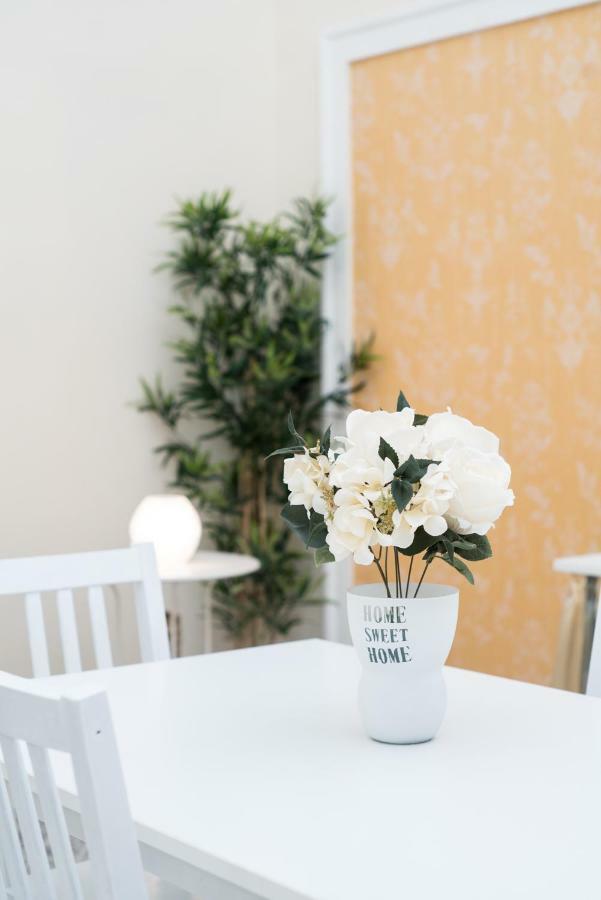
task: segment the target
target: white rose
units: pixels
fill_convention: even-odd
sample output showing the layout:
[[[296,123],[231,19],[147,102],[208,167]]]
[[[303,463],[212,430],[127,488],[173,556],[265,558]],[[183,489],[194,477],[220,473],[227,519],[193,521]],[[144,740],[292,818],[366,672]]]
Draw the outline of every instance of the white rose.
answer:
[[[285,460],[284,467],[283,479],[290,493],[289,499],[290,505],[303,505],[308,511],[313,509],[317,512],[324,514],[325,510],[325,502],[323,496],[323,488],[327,483],[327,474],[330,467],[330,463],[327,457],[323,455],[314,458],[306,451]]]
[[[446,516],[452,528],[462,534],[475,533],[485,535],[507,506],[513,505],[514,499],[513,491],[508,488],[512,469],[498,453],[485,452],[467,447],[457,446],[446,452],[445,461],[448,465],[450,476],[457,489],[450,500]]]
[[[353,410],[349,415],[346,422],[347,436],[352,446],[361,450],[368,459],[378,454],[380,438],[384,438],[397,452],[400,462],[406,461],[410,454],[419,455],[419,450],[423,437],[423,426],[413,426],[414,412],[411,408],[407,407],[399,412]]]
[[[476,426],[467,419],[449,412],[433,414],[429,417],[424,427],[424,434],[425,442],[428,447],[428,457],[434,459],[440,459],[445,452],[458,444],[489,453],[499,453],[499,440],[497,436],[481,426]]]
[[[370,510],[368,502],[358,493],[350,490],[342,489],[335,493],[334,501],[336,508],[332,517],[328,524],[328,532],[326,539],[329,549],[337,561],[344,559],[352,554],[355,562],[362,565],[369,565],[373,560],[373,554],[369,548],[374,534],[375,517]]]

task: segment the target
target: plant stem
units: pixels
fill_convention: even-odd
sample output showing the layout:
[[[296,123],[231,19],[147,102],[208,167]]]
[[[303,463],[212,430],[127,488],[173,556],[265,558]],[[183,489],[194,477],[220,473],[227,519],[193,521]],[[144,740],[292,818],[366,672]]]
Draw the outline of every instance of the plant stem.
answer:
[[[432,561],[432,559],[430,559],[425,565],[424,569],[420,578],[414,594],[414,598],[417,596],[418,592],[423,580],[427,570]]]
[[[402,597],[402,586],[400,570],[399,559],[398,560],[399,553],[398,548],[395,547],[394,550],[395,570],[396,582],[396,598]]]
[[[414,558],[414,556],[411,556],[409,566],[407,578],[406,587],[405,597],[408,597],[408,595],[410,580],[412,569]]]
[[[386,584],[388,585],[388,547],[386,547],[384,557],[384,568]]]
[[[383,582],[385,586],[387,597],[390,598],[391,596],[387,578],[385,573],[381,565],[380,561],[381,555],[381,550],[379,558],[374,555],[374,561],[382,578]]]

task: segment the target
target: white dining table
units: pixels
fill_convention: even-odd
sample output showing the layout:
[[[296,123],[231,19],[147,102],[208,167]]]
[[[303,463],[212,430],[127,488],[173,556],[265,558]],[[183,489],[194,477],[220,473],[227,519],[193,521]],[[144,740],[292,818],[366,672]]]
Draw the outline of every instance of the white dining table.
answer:
[[[599,823],[601,819],[601,700],[447,667],[448,709],[441,731],[431,743],[399,747],[370,741],[362,731],[355,698],[360,669],[352,647],[313,640],[44,679],[56,689],[97,683],[108,691],[132,811],[146,868],[207,900],[261,897],[277,900],[512,900],[594,900],[601,896]],[[63,803],[77,834],[77,803],[69,762],[57,754],[54,763]]]

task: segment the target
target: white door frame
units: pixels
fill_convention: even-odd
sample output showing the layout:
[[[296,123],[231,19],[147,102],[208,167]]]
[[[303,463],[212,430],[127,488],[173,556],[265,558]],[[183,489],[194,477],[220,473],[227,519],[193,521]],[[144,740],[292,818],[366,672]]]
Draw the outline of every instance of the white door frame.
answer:
[[[325,31],[321,39],[320,111],[321,191],[333,200],[329,211],[328,226],[343,238],[328,261],[324,273],[322,308],[324,316],[330,324],[323,346],[322,383],[324,392],[330,392],[336,385],[340,363],[347,358],[352,346],[352,217],[351,184],[350,69],[353,62],[395,51],[569,9],[596,4],[590,0],[420,0],[405,5],[395,12]],[[351,577],[351,568],[349,564],[326,565],[325,594],[332,601],[324,606],[324,636],[332,640],[344,640],[348,637],[343,613],[345,593]],[[341,431],[342,421],[329,411],[336,430]]]

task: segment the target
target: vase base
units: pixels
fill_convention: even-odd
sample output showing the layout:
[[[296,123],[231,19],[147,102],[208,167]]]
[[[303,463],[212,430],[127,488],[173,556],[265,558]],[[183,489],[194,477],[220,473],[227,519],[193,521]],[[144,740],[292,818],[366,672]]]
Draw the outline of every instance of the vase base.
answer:
[[[375,737],[375,736],[368,734],[368,737],[375,742],[389,745],[404,746],[408,746],[424,744],[430,742],[435,739],[436,735],[431,735],[433,736],[411,739],[395,739]]]
[[[446,706],[446,691],[441,670],[412,677],[400,684],[381,678],[368,671],[363,671],[359,686],[359,705],[364,728],[369,737],[381,743],[405,745],[426,743],[436,736],[443,720]]]

